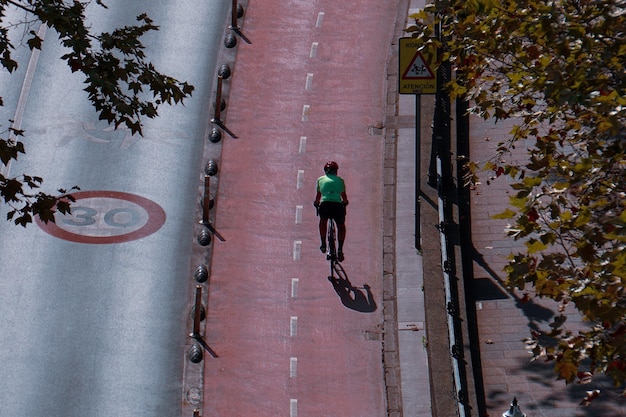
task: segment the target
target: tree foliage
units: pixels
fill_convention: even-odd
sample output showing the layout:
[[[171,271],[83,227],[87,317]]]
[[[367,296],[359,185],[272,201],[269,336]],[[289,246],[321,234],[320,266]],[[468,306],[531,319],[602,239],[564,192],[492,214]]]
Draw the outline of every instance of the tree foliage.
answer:
[[[0,65],[11,74],[19,65],[13,58],[15,48],[9,35],[10,23],[5,21],[7,11],[11,8],[22,9],[29,17],[30,23],[38,21],[57,32],[61,43],[68,51],[60,58],[66,61],[71,71],[82,73],[88,98],[98,112],[100,120],[104,120],[116,127],[123,125],[133,133],[142,134],[142,119],[157,117],[159,105],[181,103],[193,92],[193,86],[161,73],[146,58],[141,38],[145,34],[159,29],[146,14],[137,15],[137,24],[118,28],[111,32],[93,33],[86,23],[85,9],[91,2],[56,0],[0,0]],[[54,196],[37,191],[43,180],[38,177],[26,175],[10,178],[0,174],[0,195],[11,208],[8,213],[8,218],[23,226],[31,222],[34,215],[45,221],[54,221],[54,211],[67,212],[71,201],[63,197],[67,190],[57,190],[62,195]],[[0,139],[0,160],[5,166],[25,152],[23,143],[17,139],[25,133],[11,126]],[[26,44],[31,49],[41,49],[43,41],[34,30],[30,30]],[[101,0],[95,0],[100,7],[107,8]]]
[[[408,29],[421,44],[424,53],[435,54],[438,61],[450,60],[458,76],[446,86],[452,97],[464,97],[470,101],[470,112],[487,119],[516,121],[508,140],[499,144],[496,155],[483,166],[497,176],[510,176],[514,192],[510,200],[511,207],[498,217],[511,219],[508,236],[524,242],[525,250],[512,254],[506,270],[508,285],[522,290],[531,284],[537,296],[550,298],[559,303],[560,311],[547,332],[533,334],[528,342],[535,356],[554,360],[557,376],[567,381],[589,382],[594,374],[605,373],[618,386],[624,386],[626,378],[626,174],[626,0],[452,0],[433,4],[411,16],[417,22]],[[590,325],[584,329],[568,330],[563,310],[572,304]],[[509,157],[520,144],[528,148],[526,158],[516,164]],[[434,26],[441,27],[441,36],[435,37]],[[475,175],[477,165],[471,164]]]

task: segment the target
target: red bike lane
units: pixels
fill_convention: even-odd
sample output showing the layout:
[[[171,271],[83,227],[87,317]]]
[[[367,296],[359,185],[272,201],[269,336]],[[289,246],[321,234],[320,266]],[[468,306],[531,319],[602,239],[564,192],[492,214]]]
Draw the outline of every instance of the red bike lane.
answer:
[[[382,358],[382,214],[383,138],[380,127],[384,119],[386,66],[398,3],[367,0],[355,7],[342,1],[290,2],[250,0],[246,8],[241,30],[252,43],[239,42],[228,97],[228,113],[223,122],[239,139],[224,136],[220,161],[219,185],[215,208],[215,225],[227,241],[213,243],[204,340],[219,357],[204,360],[203,416],[326,416],[359,417],[387,415]],[[335,287],[328,281],[329,265],[321,252],[314,206],[315,182],[327,160],[337,160],[349,196],[344,268],[353,288]]]

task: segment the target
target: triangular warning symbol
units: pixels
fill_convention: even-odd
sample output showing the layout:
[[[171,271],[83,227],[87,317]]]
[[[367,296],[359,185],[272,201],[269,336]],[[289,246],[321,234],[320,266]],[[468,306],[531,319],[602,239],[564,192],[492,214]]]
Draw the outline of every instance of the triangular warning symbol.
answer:
[[[420,52],[417,52],[401,78],[405,80],[413,79],[418,80],[435,79],[435,76],[432,71],[426,63],[426,61]]]

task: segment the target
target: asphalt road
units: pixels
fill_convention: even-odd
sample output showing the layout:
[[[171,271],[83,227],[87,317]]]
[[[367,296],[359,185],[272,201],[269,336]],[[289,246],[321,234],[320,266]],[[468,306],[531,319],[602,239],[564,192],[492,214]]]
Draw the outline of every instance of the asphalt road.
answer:
[[[44,192],[79,185],[78,201],[72,217],[57,217],[57,227],[43,227],[33,224],[25,229],[3,221],[0,228],[0,417],[19,416],[173,416],[181,414],[182,382],[189,266],[198,177],[204,139],[208,125],[210,101],[217,56],[228,20],[229,2],[181,0],[160,1],[107,1],[108,10],[91,5],[89,17],[93,29],[99,31],[134,23],[136,16],[145,11],[161,28],[144,39],[147,55],[159,70],[196,86],[195,95],[182,106],[160,109],[160,117],[146,122],[144,137],[134,136],[124,129],[115,131],[98,119],[86,96],[80,75],[72,73],[60,56],[64,53],[51,30],[46,31],[43,50],[35,55],[37,65],[26,48],[20,47],[16,53],[20,67],[14,75],[0,75],[0,83],[5,104],[2,122],[18,117],[27,136],[23,139],[27,153],[1,172],[13,177],[25,173],[44,177]],[[7,207],[1,207],[0,217],[6,218]]]

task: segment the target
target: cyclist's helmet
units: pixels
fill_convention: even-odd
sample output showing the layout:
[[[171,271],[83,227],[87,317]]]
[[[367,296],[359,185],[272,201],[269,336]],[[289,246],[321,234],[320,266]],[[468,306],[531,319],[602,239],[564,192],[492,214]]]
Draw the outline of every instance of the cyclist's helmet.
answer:
[[[326,163],[324,167],[324,171],[326,174],[333,173],[331,174],[336,174],[338,170],[338,165],[337,163],[333,161],[330,161]]]

